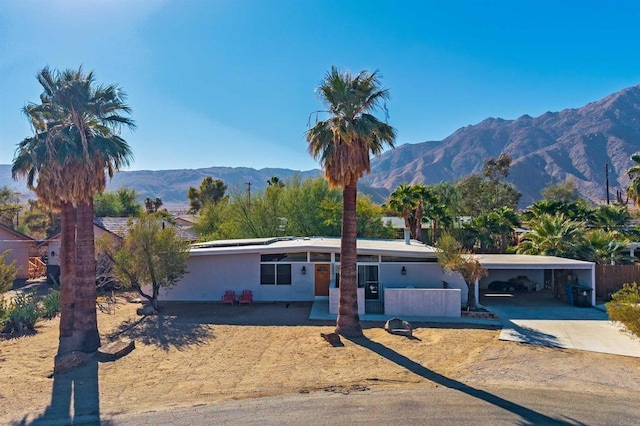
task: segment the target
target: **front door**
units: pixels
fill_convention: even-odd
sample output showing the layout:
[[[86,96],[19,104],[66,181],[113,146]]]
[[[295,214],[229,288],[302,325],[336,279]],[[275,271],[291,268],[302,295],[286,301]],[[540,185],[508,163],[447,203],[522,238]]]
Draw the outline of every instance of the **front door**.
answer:
[[[315,296],[329,296],[329,289],[331,274],[331,264],[316,264],[314,270]]]

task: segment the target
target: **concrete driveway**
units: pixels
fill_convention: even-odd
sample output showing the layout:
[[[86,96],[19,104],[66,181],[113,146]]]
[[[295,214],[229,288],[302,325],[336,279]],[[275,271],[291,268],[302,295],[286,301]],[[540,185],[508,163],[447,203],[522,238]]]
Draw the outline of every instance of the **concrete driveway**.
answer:
[[[538,294],[527,295],[504,293],[486,293],[481,298],[481,304],[498,315],[504,327],[499,339],[546,346],[580,350],[636,357],[640,357],[640,339],[622,332],[620,326],[608,320],[607,313],[595,308],[582,308],[569,305],[548,295]]]

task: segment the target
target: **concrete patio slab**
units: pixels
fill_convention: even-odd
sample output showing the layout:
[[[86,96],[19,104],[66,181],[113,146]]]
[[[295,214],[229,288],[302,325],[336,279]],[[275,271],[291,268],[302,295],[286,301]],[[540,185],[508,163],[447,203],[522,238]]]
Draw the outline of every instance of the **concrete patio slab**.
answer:
[[[498,327],[502,324],[500,320],[496,319],[471,318],[463,317],[443,317],[431,316],[425,317],[409,316],[394,316],[402,319],[410,322],[423,323],[439,323],[462,324],[470,324],[492,326]],[[308,318],[312,320],[335,321],[338,315],[329,313],[329,301],[323,299],[314,301]],[[394,317],[382,314],[366,314],[360,316],[360,321],[385,322]]]

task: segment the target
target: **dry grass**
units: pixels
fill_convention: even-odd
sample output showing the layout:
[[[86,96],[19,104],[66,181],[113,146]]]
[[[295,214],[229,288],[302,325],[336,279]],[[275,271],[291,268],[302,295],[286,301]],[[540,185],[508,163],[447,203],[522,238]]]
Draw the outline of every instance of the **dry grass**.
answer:
[[[161,315],[141,319],[134,314],[138,306],[120,298],[113,315],[99,312],[99,326],[104,342],[123,336],[133,337],[137,349],[116,362],[94,363],[73,373],[55,377],[58,390],[53,391],[54,379],[49,378],[57,345],[57,320],[39,322],[35,335],[0,341],[0,423],[35,417],[54,406],[59,410],[70,404],[67,400],[57,401],[71,383],[85,395],[93,396],[102,414],[136,412],[162,407],[179,406],[290,393],[319,391],[352,392],[371,389],[425,386],[534,387],[628,393],[640,391],[640,359],[575,351],[553,349],[498,341],[498,330],[423,324],[415,330],[413,339],[388,334],[380,328],[382,324],[365,324],[366,339],[343,340],[344,346],[333,347],[320,337],[321,332],[332,332],[332,325],[308,322],[309,304],[275,304],[234,307],[217,305],[175,306],[165,309]]]

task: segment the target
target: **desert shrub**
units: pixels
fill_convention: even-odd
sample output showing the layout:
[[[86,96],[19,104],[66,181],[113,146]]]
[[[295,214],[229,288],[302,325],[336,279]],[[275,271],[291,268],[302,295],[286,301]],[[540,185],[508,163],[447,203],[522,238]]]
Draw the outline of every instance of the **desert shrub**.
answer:
[[[4,331],[5,324],[8,318],[9,312],[9,305],[6,301],[2,296],[0,293],[0,331],[1,333],[3,329]]]
[[[612,294],[612,300],[605,304],[609,318],[612,320],[622,323],[627,330],[640,337],[640,288],[636,282],[629,284],[624,284],[622,289]]]
[[[26,295],[19,295],[14,298],[10,304],[8,316],[4,326],[6,332],[11,333],[20,333],[26,330],[34,331],[36,321],[40,318],[40,309],[39,311],[35,291]]]
[[[0,253],[0,296],[11,288],[16,277],[16,261],[14,260],[10,263],[6,264],[6,258],[11,251],[12,250],[8,249]]]
[[[40,312],[42,317],[48,319],[52,319],[57,315],[60,310],[60,292],[57,290],[51,289],[48,295],[44,297],[41,301]]]

